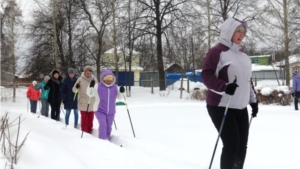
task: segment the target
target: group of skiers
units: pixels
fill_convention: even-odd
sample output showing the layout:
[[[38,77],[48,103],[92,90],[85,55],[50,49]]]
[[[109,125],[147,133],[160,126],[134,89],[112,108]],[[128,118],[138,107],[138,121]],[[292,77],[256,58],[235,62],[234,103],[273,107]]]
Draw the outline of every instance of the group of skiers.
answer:
[[[241,44],[246,34],[247,30],[246,23],[234,18],[227,18],[221,26],[221,32],[218,44],[210,49],[207,54],[204,63],[201,75],[204,83],[208,89],[206,100],[208,113],[215,127],[219,133],[219,137],[222,139],[223,145],[220,166],[221,169],[242,169],[245,161],[249,131],[249,121],[247,105],[250,104],[252,111],[252,117],[256,117],[258,112],[258,101],[251,77],[251,62],[249,56],[241,51]],[[74,82],[70,80],[73,78],[66,78],[64,83],[70,83],[64,90],[62,96],[56,95],[60,81],[62,79],[56,71],[53,71],[52,76],[45,86],[45,90],[50,89],[48,101],[53,108],[51,112],[51,117],[56,118],[55,111],[59,112],[60,100],[65,100],[66,105],[66,109],[76,108],[68,105],[72,103],[72,98],[78,89],[78,106],[83,117],[87,117],[87,125],[82,127],[84,131],[90,132],[92,126],[92,122],[94,114],[93,109],[87,109],[88,104],[93,105],[96,97],[100,97],[100,102],[96,110],[96,116],[100,124],[99,134],[99,138],[104,139],[109,138],[112,124],[115,112],[115,101],[118,94],[117,86],[114,84],[115,78],[111,71],[105,70],[100,77],[101,81],[94,89],[93,83],[98,82],[93,77],[91,67],[87,66],[81,76]],[[68,94],[69,89],[68,86],[73,87],[73,93]],[[215,149],[213,155],[209,169],[210,168],[214,157]],[[102,127],[103,123],[106,126]]]
[[[121,92],[124,93],[124,88],[122,85],[119,92],[116,82],[116,79],[112,71],[108,69],[104,69],[100,77],[100,83],[98,83],[97,79],[93,74],[93,68],[90,66],[85,66],[84,70],[77,79],[75,69],[69,67],[67,75],[63,80],[60,72],[55,69],[50,73],[50,77],[46,75],[43,80],[38,86],[36,81],[33,81],[29,87],[26,94],[30,102],[31,112],[36,114],[37,102],[40,100],[42,104],[40,111],[41,115],[48,117],[49,104],[51,108],[51,119],[58,121],[60,117],[61,102],[64,104],[65,114],[65,124],[69,126],[69,117],[72,109],[74,113],[74,127],[78,129],[78,109],[81,115],[81,120],[80,122],[82,131],[89,133],[92,132],[94,116],[95,115],[99,123],[98,136],[100,139],[109,140],[111,135],[112,125],[116,111],[115,107],[116,99],[121,99]]]

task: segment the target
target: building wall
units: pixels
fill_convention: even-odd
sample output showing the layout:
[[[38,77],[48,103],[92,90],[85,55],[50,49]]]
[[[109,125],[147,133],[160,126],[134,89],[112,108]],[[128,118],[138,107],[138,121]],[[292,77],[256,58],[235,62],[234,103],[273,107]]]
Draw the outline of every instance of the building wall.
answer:
[[[105,66],[114,66],[115,64],[115,59],[114,54],[108,53],[109,54],[104,54],[102,58],[102,62],[108,65]],[[139,66],[139,55],[135,54],[133,54],[132,57],[132,61],[131,65],[134,66]],[[119,54],[119,66],[124,66],[125,61],[124,60],[124,56],[123,54]]]
[[[261,57],[257,56],[259,57],[253,57],[253,56],[250,58],[252,63],[262,65],[270,65],[270,56],[264,57],[259,56]]]
[[[276,74],[278,79],[283,79],[283,72],[279,70],[271,71],[273,70],[268,70],[264,71],[253,71],[252,74],[252,79],[263,80],[275,80],[276,78]]]
[[[151,87],[151,80],[153,80],[153,85],[154,87],[158,87],[159,85],[159,77],[158,72],[143,72],[140,74],[141,78],[141,86],[146,87]]]
[[[139,86],[140,75],[140,71],[134,71],[134,86]]]
[[[115,61],[114,54],[109,53],[105,53],[103,57],[103,62],[104,62],[109,65],[104,65],[107,66],[115,66]],[[139,86],[140,74],[141,71],[139,70],[132,70],[133,74],[133,82],[131,84],[133,83],[134,86]],[[132,59],[131,66],[139,66],[139,55],[137,54],[132,54]],[[124,59],[124,55],[123,54],[119,54],[119,67],[123,67],[123,69],[124,69],[125,63]],[[119,74],[119,76],[125,75],[125,73],[121,73],[123,74]],[[127,68],[126,68],[128,72],[128,63],[126,63]],[[118,72],[124,72],[124,70],[118,70],[120,71]],[[125,77],[121,77],[121,79],[125,79]],[[130,81],[132,81],[131,79]]]

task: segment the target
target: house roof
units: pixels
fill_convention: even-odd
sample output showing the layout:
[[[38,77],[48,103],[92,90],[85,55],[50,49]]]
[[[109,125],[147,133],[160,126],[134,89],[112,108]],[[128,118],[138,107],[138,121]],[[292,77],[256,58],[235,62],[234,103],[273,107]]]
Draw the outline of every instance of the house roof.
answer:
[[[252,72],[255,71],[271,70],[274,70],[275,69],[276,70],[280,70],[280,68],[279,67],[275,67],[274,65],[274,69],[273,68],[271,65],[264,65],[252,64]],[[202,71],[202,69],[200,69],[196,70],[197,73],[201,73]]]
[[[129,54],[129,49],[125,47],[126,48],[118,46],[117,49],[117,54],[122,54],[124,52],[127,54]],[[112,48],[110,49],[103,53],[108,54],[113,54],[114,52],[114,48]],[[136,51],[134,50],[133,49],[132,54],[139,54],[141,53]]]
[[[262,65],[252,64],[252,71],[256,71],[271,70],[275,70],[273,69],[277,70],[281,70],[280,69],[279,67],[275,67],[274,65],[274,69],[271,65]]]
[[[265,57],[270,57],[272,55],[259,55],[255,56],[250,56],[250,58]]]
[[[165,71],[171,67],[172,66],[176,64],[177,65],[181,67],[181,68],[183,67],[179,64],[175,62],[174,63],[166,64],[165,65],[164,71]]]
[[[143,71],[143,68],[139,66],[131,66],[131,71],[137,71],[135,70]],[[108,66],[110,67],[107,66],[103,67],[105,66],[101,67],[101,70],[106,69],[114,70],[116,68],[113,66]],[[119,69],[117,70],[121,70],[124,71],[125,70],[125,66],[121,66],[117,68]],[[127,65],[126,70],[127,71],[129,71],[129,67]]]
[[[300,55],[298,54],[294,55],[289,56],[289,64],[296,63],[300,62]],[[275,65],[276,66],[284,66],[285,64],[285,60],[281,60],[283,61],[276,62]]]

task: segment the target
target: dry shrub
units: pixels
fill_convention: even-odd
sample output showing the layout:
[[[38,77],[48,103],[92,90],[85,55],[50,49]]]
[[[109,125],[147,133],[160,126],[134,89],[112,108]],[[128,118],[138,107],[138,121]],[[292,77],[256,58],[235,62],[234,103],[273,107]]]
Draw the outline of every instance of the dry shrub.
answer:
[[[168,97],[170,93],[170,90],[166,90],[168,91],[160,91],[159,94],[161,97]]]
[[[194,89],[190,95],[190,98],[194,100],[202,100],[200,101],[206,100],[207,89],[202,90],[198,89]]]
[[[261,90],[257,90],[257,96],[260,103],[265,104],[274,104],[286,106],[286,105],[290,105],[293,100],[291,96],[291,92],[286,92],[274,90],[270,95],[263,95],[261,92]],[[190,94],[190,99],[198,100],[202,101],[206,100],[207,89],[201,90],[198,88],[196,89],[192,90],[194,91]]]
[[[291,92],[286,92],[274,90],[270,95],[263,95],[260,90],[257,90],[257,94],[259,102],[263,104],[276,104],[285,106],[290,104],[292,101]]]

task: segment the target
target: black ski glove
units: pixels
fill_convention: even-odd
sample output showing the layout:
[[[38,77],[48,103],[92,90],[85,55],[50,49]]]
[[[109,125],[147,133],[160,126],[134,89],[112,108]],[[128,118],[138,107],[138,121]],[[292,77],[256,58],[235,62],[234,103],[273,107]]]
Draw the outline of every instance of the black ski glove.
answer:
[[[47,90],[49,89],[49,86],[44,86],[44,89]]]
[[[293,98],[295,95],[295,93],[292,93]]]
[[[79,87],[80,89],[80,84],[78,82],[75,87],[78,89]]]
[[[227,84],[226,88],[225,89],[225,93],[229,95],[234,95],[235,92],[237,87],[239,87],[234,81],[233,83]]]
[[[258,102],[254,103],[250,103],[250,105],[252,108],[252,114],[251,114],[253,118],[257,116],[258,110]]]
[[[125,91],[125,89],[122,85],[119,89],[120,93],[124,93]]]
[[[90,86],[88,87],[93,88],[95,85],[95,80],[93,80],[90,82]]]

